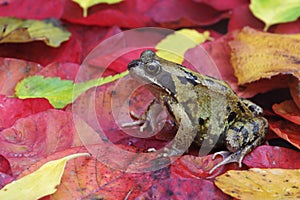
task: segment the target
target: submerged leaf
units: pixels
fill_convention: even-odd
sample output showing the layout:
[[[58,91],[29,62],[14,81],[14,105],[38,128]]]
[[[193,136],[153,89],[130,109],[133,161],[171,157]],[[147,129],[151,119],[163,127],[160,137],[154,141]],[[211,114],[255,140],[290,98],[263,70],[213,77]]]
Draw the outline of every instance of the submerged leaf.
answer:
[[[181,64],[183,61],[185,52],[189,49],[195,47],[195,46],[204,42],[210,38],[210,33],[207,31],[203,32],[202,34],[195,30],[189,29],[181,29],[169,35],[164,39],[159,42],[156,46],[158,56],[170,61]]]
[[[45,78],[42,76],[34,76],[23,79],[16,87],[16,96],[21,99],[32,98],[44,98],[48,99],[51,104],[56,108],[64,108],[68,104],[73,102],[80,94],[93,87],[102,85],[116,80],[128,74],[128,70],[124,72],[113,76],[109,76],[104,78],[102,77],[97,79],[93,79],[87,82],[79,83],[74,84],[74,82],[69,80],[62,80],[57,77],[49,78]]]
[[[83,16],[86,17],[87,17],[87,12],[88,8],[93,6],[97,4],[103,3],[112,4],[121,2],[123,0],[73,0],[73,2],[75,2],[80,5],[83,9]]]
[[[57,190],[57,186],[60,184],[61,178],[63,174],[66,163],[69,160],[81,156],[89,156],[89,153],[80,153],[67,156],[58,160],[54,160],[47,163],[40,167],[39,169],[32,173],[8,184],[0,190],[0,199],[21,199],[25,198],[29,200],[35,200],[53,193]]]
[[[284,1],[280,0],[251,0],[250,9],[255,16],[265,22],[265,26],[264,30],[266,31],[270,26],[275,24],[294,21],[300,16],[300,1],[298,0],[288,0]]]
[[[217,177],[215,181],[216,186],[226,193],[238,199],[296,199],[300,194],[300,184],[299,180],[300,174],[300,170],[274,169],[265,169],[253,168],[247,171],[235,170],[229,171],[222,175]]]
[[[48,45],[52,47],[58,47],[63,42],[68,40],[71,34],[67,30],[60,26],[58,21],[54,19],[42,20],[44,21],[36,20],[25,20],[14,18],[10,18],[0,17],[0,28],[1,32],[0,37],[0,43],[22,43],[35,41],[40,40],[44,41]]]
[[[231,62],[235,72],[235,75],[238,79],[238,84],[243,84],[252,82],[264,78],[269,78],[272,76],[280,74],[292,74],[300,79],[300,34],[274,34],[257,31],[248,27],[246,27],[237,34],[233,41],[229,42],[231,50]]]

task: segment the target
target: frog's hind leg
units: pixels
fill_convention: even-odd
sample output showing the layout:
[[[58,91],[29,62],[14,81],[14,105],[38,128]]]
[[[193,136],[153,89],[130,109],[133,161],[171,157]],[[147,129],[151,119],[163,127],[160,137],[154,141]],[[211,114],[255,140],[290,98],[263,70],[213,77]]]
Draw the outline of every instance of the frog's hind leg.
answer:
[[[229,151],[224,151],[218,152],[214,154],[213,159],[218,155],[220,155],[223,157],[223,161],[214,166],[208,173],[211,173],[220,166],[230,163],[235,162],[239,163],[239,167],[243,166],[242,165],[242,161],[245,155],[246,155],[250,152],[255,148],[264,142],[266,135],[268,131],[268,123],[266,119],[262,117],[258,117],[248,121],[239,121],[234,124],[227,132],[226,140],[226,146]]]

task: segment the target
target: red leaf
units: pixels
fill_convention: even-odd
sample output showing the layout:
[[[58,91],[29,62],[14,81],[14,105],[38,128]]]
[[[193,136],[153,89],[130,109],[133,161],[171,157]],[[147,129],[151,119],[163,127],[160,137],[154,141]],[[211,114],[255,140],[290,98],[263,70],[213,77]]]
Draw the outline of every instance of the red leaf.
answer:
[[[0,58],[0,94],[3,94],[9,96],[14,96],[14,90],[17,83],[24,78],[28,76],[33,75],[38,72],[41,68],[39,64],[16,59],[6,58]],[[0,44],[0,48],[1,50],[1,46]]]
[[[263,145],[258,147],[244,158],[243,163],[247,165],[248,167],[253,168],[274,168],[293,169],[299,169],[300,167],[300,159],[299,152],[289,149],[283,147],[271,146]]]
[[[4,0],[6,1],[1,1],[0,6],[0,10],[1,16],[8,16],[20,18],[31,19],[35,19],[56,18],[60,18],[63,12],[64,7],[63,6],[63,1],[59,0],[46,1],[42,0],[25,0],[27,1],[19,0]]]
[[[79,42],[72,36],[68,41],[63,43],[60,47],[56,48],[50,47],[46,45],[42,42],[38,42],[22,43],[23,44],[17,43],[8,43],[0,45],[0,57],[11,57],[36,62],[45,66],[50,63],[57,62],[70,62],[81,63],[81,54],[82,50]]]
[[[203,3],[208,5],[216,9],[217,10],[230,10],[234,8],[238,7],[244,4],[249,4],[248,0],[225,0],[227,1],[219,0],[192,0],[195,2]]]
[[[149,16],[145,15],[145,13],[152,5],[156,0],[140,1],[142,0],[134,0],[130,1],[125,1],[115,4],[102,4],[96,5],[92,7],[88,10],[88,16],[83,18],[83,12],[79,5],[71,1],[65,1],[64,12],[62,18],[73,23],[76,23],[88,25],[109,26],[116,26],[128,28],[132,28],[148,26],[154,25]]]
[[[155,5],[147,12],[147,15],[151,17],[154,21],[161,24],[162,26],[167,27],[177,28],[190,26],[197,25],[210,25],[228,16],[228,12],[220,12],[205,4],[200,3],[196,3],[188,0],[166,0],[164,1],[157,1]]]
[[[5,173],[0,172],[0,189],[2,188],[7,184],[15,180],[15,178]]]
[[[173,178],[161,181],[156,184],[152,185],[150,189],[135,199],[141,200],[144,199],[216,199],[214,200],[221,199],[219,200],[228,199],[232,199],[230,197],[220,191],[211,181],[200,179],[175,178]]]
[[[150,188],[153,182],[164,180],[168,175],[168,167],[157,171],[152,171],[140,173],[126,173],[126,168],[136,157],[132,157],[128,158],[127,163],[122,166],[126,167],[122,171],[120,168],[113,168],[101,162],[102,161],[93,157],[88,158],[84,157],[80,157],[69,161],[68,161],[60,184],[57,188],[57,192],[50,196],[50,199],[124,199],[129,194],[130,199],[132,199],[143,192]],[[88,152],[84,147],[78,147],[76,148],[70,148],[53,154],[39,161],[33,165],[27,170],[22,173],[18,178],[23,176],[35,170],[48,161],[64,157],[64,156],[81,152]],[[109,159],[114,158],[118,163],[118,154],[113,154],[109,151],[111,146],[111,145],[105,142],[100,149],[107,151],[103,152]],[[100,147],[96,145],[93,147],[97,148]]]
[[[0,172],[3,173],[10,175],[12,175],[12,173],[9,161],[4,157],[5,156],[0,155]]]
[[[12,166],[13,176],[17,175],[29,166],[38,160],[50,154],[67,148],[76,145],[75,134],[74,126],[72,118],[72,113],[63,111],[53,110],[46,111],[31,115],[25,118],[19,119],[13,126],[2,131],[0,137],[0,153],[8,159]]]
[[[293,100],[288,100],[284,101],[279,104],[274,104],[272,107],[273,111],[280,116],[296,124],[300,125],[300,110],[296,105]]]
[[[15,123],[16,120],[20,119],[39,112],[49,110],[47,109],[53,108],[46,99],[27,99],[23,100],[16,98],[9,98],[3,95],[0,95],[0,130],[2,130],[11,126]]]
[[[299,79],[293,76],[291,76],[290,75],[288,84],[290,92],[290,93],[293,99],[295,104],[296,104],[299,109],[300,107],[300,91],[299,93],[300,81],[298,80]]]
[[[45,67],[35,75],[41,75],[45,77],[60,77],[61,79],[70,80],[75,80],[79,69],[80,67],[80,65],[76,63],[51,63]]]
[[[298,21],[293,22],[278,24],[276,27],[274,32],[276,33],[293,34],[298,34],[300,31],[300,20],[296,20]]]
[[[218,168],[211,174],[209,174],[209,170],[214,166],[223,160],[219,156],[213,160],[212,159],[213,155],[209,155],[201,157],[197,156],[185,155],[175,161],[171,166],[171,177],[178,178],[204,178],[209,179],[214,178],[219,175],[230,169],[240,169],[237,164],[224,165]]]
[[[228,26],[228,33],[237,29],[241,29],[246,26],[249,26],[253,28],[260,29],[262,30],[264,26],[263,22],[259,20],[255,17],[253,15],[249,9],[249,5],[244,5],[237,7],[232,10],[231,18],[230,18]]]
[[[281,120],[279,121],[270,121],[269,123],[270,125],[270,129],[275,132],[278,136],[288,141],[299,149],[300,149],[300,126],[298,125],[285,120]]]

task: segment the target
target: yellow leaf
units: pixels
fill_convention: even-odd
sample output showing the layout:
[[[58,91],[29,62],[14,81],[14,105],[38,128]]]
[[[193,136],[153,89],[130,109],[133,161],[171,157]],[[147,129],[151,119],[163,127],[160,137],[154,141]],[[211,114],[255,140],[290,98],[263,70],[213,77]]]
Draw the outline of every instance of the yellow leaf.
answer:
[[[30,42],[38,40],[42,40],[48,45],[53,47],[57,47],[63,42],[69,39],[71,34],[69,32],[59,25],[59,21],[52,19],[42,20],[44,21],[36,20],[24,20],[15,18],[7,17],[0,17],[0,43],[21,43]]]
[[[246,27],[236,35],[233,41],[229,42],[229,45],[231,49],[231,63],[234,69],[234,73],[238,80],[238,84],[243,84],[252,82],[264,78],[269,78],[272,76],[280,74],[292,74],[300,79],[300,34],[275,34],[257,31],[248,27]]]
[[[32,200],[38,199],[45,196],[52,194],[57,190],[56,188],[60,183],[61,178],[67,161],[74,158],[82,156],[89,156],[89,153],[80,153],[76,154],[73,154],[57,160],[51,161],[43,165],[39,169],[32,173],[19,179],[8,184],[0,190],[0,199],[11,200],[21,199]]]
[[[83,10],[83,16],[85,17],[87,16],[87,12],[88,8],[94,6],[94,5],[102,3],[113,4],[121,2],[123,0],[73,0],[73,2],[74,2],[80,5],[80,6]]]
[[[245,200],[260,199],[293,199],[300,198],[300,170],[282,169],[265,169],[253,168],[247,171],[243,170],[232,170],[225,173],[220,176],[216,177],[215,181],[215,185],[219,188],[225,193],[231,196],[236,198]]]
[[[182,63],[184,59],[184,55],[187,50],[196,46],[201,43],[205,42],[206,40],[211,39],[209,35],[211,34],[207,31],[203,32],[202,34],[195,30],[191,29],[182,29],[178,31],[176,31],[172,34],[168,35],[165,39],[161,40],[156,46],[158,56],[170,61],[181,64]]]

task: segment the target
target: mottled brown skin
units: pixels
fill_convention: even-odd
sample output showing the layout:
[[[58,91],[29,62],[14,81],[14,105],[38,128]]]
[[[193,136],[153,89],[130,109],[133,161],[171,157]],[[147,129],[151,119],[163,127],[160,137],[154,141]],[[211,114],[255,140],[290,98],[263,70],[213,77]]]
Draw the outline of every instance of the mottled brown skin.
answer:
[[[210,172],[211,173],[218,167],[225,164],[233,162],[238,162],[241,167],[242,158],[263,142],[268,131],[268,123],[266,119],[260,116],[262,113],[262,109],[251,101],[242,99],[238,97],[226,82],[191,71],[180,65],[163,59],[155,55],[153,51],[147,50],[142,53],[140,59],[134,60],[127,66],[132,77],[148,85],[149,90],[154,94],[156,98],[149,107],[143,116],[139,118],[139,123],[133,123],[132,126],[142,123],[141,131],[148,127],[154,130],[157,123],[155,119],[157,118],[158,109],[165,108],[178,127],[178,130],[174,139],[171,147],[165,150],[164,156],[181,155],[188,149],[192,142],[198,143],[207,153],[214,147],[226,147],[228,151],[217,152],[214,156],[219,155],[223,156],[223,161],[216,165]]]

